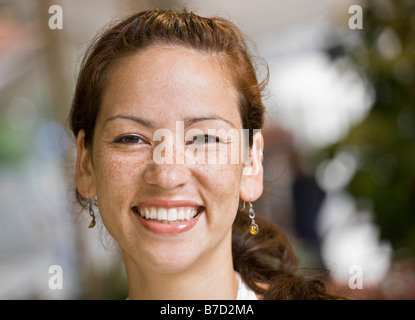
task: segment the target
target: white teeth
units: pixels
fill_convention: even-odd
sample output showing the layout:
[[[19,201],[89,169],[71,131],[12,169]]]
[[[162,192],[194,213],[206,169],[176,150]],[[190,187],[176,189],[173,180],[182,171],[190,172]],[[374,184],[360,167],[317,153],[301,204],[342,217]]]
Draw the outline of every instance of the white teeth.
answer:
[[[157,216],[157,220],[167,220],[167,210],[164,208],[160,208],[159,210],[158,208]]]
[[[185,218],[185,210],[182,208],[181,207],[178,211],[177,218],[179,220],[184,220]]]
[[[186,220],[190,220],[192,217],[192,213],[188,210],[186,210],[185,213],[185,218]]]
[[[177,220],[177,215],[178,217],[177,211],[178,210],[174,208],[170,208],[169,210],[168,208],[167,217],[168,219],[166,220],[173,221]]]
[[[156,208],[151,208],[150,213],[150,219],[157,219],[157,212]]]
[[[191,220],[197,215],[198,211],[198,207],[192,207],[170,208],[168,209],[164,208],[160,208],[153,207],[149,208],[140,208],[139,211],[140,215],[144,218],[149,219],[164,221]]]

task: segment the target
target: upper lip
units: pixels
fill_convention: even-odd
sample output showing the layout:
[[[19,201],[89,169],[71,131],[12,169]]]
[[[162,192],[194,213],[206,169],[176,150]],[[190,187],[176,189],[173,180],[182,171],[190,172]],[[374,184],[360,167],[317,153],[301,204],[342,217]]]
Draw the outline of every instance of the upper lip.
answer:
[[[184,200],[162,199],[151,199],[149,200],[143,201],[135,205],[135,206],[140,207],[162,207],[167,208],[186,207],[199,207],[203,206],[203,205],[197,202],[189,200]]]

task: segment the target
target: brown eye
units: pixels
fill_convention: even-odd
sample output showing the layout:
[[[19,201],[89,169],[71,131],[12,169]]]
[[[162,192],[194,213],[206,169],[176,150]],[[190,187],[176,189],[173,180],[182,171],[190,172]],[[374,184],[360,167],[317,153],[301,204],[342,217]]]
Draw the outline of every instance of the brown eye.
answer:
[[[123,136],[115,140],[116,143],[129,144],[137,144],[146,143],[146,141],[141,136],[137,135],[125,135],[127,136]]]
[[[206,144],[213,143],[220,143],[221,141],[218,137],[210,135],[195,135],[192,140],[187,142],[187,144],[200,143]]]

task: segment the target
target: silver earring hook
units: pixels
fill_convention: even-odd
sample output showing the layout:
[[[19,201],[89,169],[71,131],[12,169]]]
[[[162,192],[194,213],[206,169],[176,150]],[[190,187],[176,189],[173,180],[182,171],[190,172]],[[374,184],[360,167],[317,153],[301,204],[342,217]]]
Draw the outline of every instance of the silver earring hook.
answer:
[[[246,201],[243,200],[243,203],[242,210],[245,210],[246,206]],[[252,193],[250,193],[250,199],[249,204],[250,202],[250,206],[252,209],[251,199],[252,201]]]

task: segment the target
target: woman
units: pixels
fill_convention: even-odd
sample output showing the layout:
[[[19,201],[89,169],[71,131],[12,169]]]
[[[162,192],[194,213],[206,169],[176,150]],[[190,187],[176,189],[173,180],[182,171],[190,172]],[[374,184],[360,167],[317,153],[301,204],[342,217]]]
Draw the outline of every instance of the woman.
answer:
[[[95,197],[104,225],[121,248],[129,283],[128,299],[329,299],[322,282],[295,275],[296,259],[283,230],[256,216],[251,204],[261,196],[263,189],[263,174],[262,161],[263,139],[259,130],[263,126],[264,109],[260,96],[266,82],[259,83],[243,36],[231,22],[221,18],[203,18],[190,12],[153,10],[135,14],[106,30],[92,43],[82,63],[70,116],[71,128],[77,140],[76,184],[78,202],[89,207],[92,218],[91,227],[95,224],[92,202]],[[249,132],[238,137],[228,133]]]

